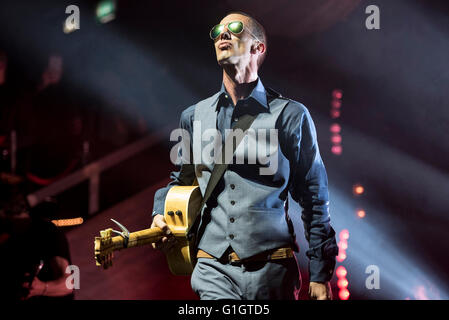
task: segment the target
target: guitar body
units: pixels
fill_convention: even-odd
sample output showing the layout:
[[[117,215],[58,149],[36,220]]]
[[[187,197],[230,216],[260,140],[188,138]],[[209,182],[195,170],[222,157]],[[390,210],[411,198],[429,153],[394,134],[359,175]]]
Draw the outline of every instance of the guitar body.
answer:
[[[190,242],[187,238],[187,232],[193,224],[198,213],[202,197],[201,192],[198,186],[176,186],[171,188],[167,194],[164,211],[164,217],[169,228],[177,239],[177,243],[174,245],[174,249],[169,252],[166,256],[170,271],[176,275],[191,275],[196,261],[196,254],[193,247],[194,238]]]
[[[194,247],[194,239],[188,240],[187,235],[188,231],[194,222],[196,217],[199,213],[202,196],[199,186],[175,186],[170,189],[166,197],[164,212],[164,217],[168,227],[177,241],[172,250],[166,254],[166,256],[170,271],[175,275],[191,275],[196,261],[196,253]],[[130,233],[124,227],[119,224],[122,229],[122,235],[113,237],[113,232],[121,233],[110,228],[99,232],[102,237],[95,237],[95,258],[97,266],[103,266],[105,269],[112,265],[112,252],[120,250],[150,244],[158,241],[165,236],[160,228],[156,227],[142,230]]]

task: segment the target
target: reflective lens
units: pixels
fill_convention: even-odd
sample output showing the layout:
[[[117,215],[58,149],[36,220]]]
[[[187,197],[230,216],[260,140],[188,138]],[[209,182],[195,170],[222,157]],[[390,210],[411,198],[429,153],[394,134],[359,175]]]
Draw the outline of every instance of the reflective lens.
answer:
[[[243,23],[240,21],[234,21],[229,23],[227,27],[229,31],[235,34],[239,34],[243,31],[244,27]],[[224,25],[220,24],[215,26],[214,26],[210,32],[210,38],[214,40],[222,33],[224,29]]]
[[[243,23],[239,21],[235,21],[228,24],[228,29],[233,33],[238,34],[242,32],[243,30]]]
[[[220,35],[224,28],[224,25],[216,25],[215,28],[214,26],[210,32],[210,37],[214,40]]]

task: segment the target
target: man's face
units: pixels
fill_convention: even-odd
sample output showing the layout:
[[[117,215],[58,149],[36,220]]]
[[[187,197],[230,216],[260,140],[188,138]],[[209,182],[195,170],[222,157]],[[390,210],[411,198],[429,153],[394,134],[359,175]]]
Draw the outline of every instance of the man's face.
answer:
[[[222,66],[229,64],[235,65],[236,64],[249,64],[253,58],[256,62],[259,54],[251,54],[251,45],[255,43],[255,40],[248,31],[248,28],[252,33],[250,20],[248,17],[238,14],[230,14],[222,19],[219,23],[225,26],[223,31],[214,41],[215,50],[218,64]],[[244,28],[243,32],[237,35],[234,34],[228,30],[227,25],[233,21],[240,21],[244,23]]]

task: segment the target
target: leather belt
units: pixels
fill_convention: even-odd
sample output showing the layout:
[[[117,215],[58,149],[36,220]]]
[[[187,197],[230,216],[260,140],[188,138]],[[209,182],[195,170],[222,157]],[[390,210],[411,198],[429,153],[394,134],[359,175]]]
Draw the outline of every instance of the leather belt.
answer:
[[[284,248],[280,248],[266,251],[244,259],[240,259],[234,251],[229,254],[224,258],[230,263],[241,262],[239,263],[254,262],[258,262],[290,258],[294,257],[293,250],[289,247]],[[200,249],[199,249],[197,253],[197,258],[208,258],[212,259],[223,260],[215,257]]]

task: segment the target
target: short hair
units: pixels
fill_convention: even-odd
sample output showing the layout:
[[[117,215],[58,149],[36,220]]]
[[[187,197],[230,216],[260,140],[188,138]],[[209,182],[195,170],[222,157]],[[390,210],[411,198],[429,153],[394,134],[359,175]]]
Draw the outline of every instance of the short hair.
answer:
[[[259,68],[262,64],[266,56],[267,52],[267,37],[265,29],[255,18],[248,14],[244,12],[240,11],[231,11],[226,14],[225,17],[232,14],[239,14],[247,17],[250,19],[251,23],[250,27],[251,31],[258,39],[259,40],[265,44],[265,52],[259,58],[258,62],[258,66]]]

